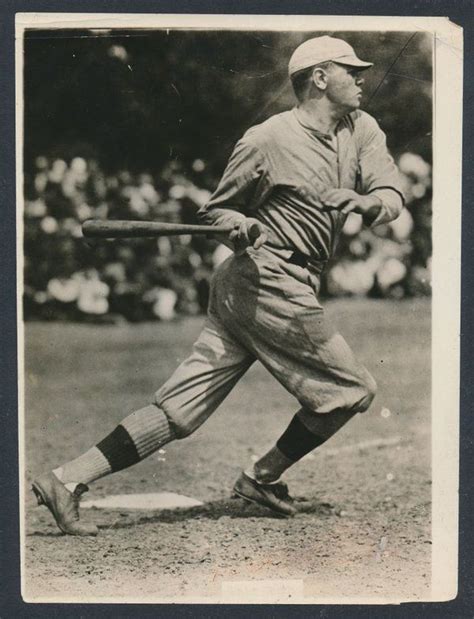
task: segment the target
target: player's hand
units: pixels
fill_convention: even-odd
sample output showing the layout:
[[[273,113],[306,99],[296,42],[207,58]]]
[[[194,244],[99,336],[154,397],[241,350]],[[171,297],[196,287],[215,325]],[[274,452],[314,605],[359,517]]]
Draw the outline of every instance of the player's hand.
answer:
[[[367,214],[373,209],[381,206],[381,202],[379,198],[370,194],[366,195],[361,195],[351,189],[328,189],[320,196],[321,200],[326,207],[338,209],[341,213],[346,214],[353,212],[363,215]]]
[[[259,249],[267,240],[267,234],[264,225],[255,218],[247,218],[235,226],[234,230],[230,233],[229,240],[233,243],[235,254],[242,254],[247,247],[251,246],[255,249]]]

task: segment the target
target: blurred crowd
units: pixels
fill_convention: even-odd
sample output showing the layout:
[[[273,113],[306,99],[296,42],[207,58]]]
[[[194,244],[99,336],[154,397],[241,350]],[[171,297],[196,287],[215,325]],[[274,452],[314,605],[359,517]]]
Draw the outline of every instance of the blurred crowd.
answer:
[[[199,314],[206,310],[212,270],[231,252],[227,247],[203,236],[186,236],[120,241],[85,241],[81,232],[81,223],[89,218],[112,219],[135,219],[195,223],[196,210],[208,200],[218,180],[210,175],[205,161],[197,159],[187,166],[172,161],[158,174],[121,172],[106,175],[95,160],[76,157],[69,161],[38,156],[25,178],[24,229],[24,319],[58,320],[65,319],[104,322],[155,320],[171,320],[182,314]],[[406,152],[400,156],[398,162],[405,183],[406,207],[397,221],[372,229],[363,228],[360,216],[350,215],[346,222],[335,261],[328,268],[321,292],[327,296],[370,296],[400,299],[409,296],[430,294],[431,236],[431,166],[417,154]]]

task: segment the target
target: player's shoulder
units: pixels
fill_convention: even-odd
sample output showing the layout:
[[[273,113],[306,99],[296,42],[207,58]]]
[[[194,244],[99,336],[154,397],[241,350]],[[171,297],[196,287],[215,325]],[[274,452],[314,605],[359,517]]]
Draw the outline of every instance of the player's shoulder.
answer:
[[[243,139],[248,143],[259,149],[264,149],[280,143],[287,136],[291,126],[291,112],[287,111],[281,113],[275,114],[264,121],[249,128],[244,134]]]
[[[359,109],[352,112],[346,117],[348,122],[351,126],[354,132],[361,135],[366,134],[371,134],[375,132],[380,132],[381,130],[377,121],[374,117],[367,112]]]

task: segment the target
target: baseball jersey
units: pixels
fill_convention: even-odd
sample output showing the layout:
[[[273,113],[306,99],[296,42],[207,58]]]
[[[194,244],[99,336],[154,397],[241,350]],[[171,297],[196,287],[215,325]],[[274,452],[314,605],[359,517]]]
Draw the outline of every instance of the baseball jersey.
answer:
[[[381,199],[382,207],[372,226],[390,221],[398,216],[403,205],[403,195],[398,170],[387,149],[385,135],[374,118],[365,112],[358,110],[346,116],[339,122],[334,135],[324,134],[314,127],[302,122],[296,108],[273,116],[264,122],[249,129],[236,145],[220,182],[208,203],[201,208],[198,215],[206,224],[235,224],[245,217],[254,217],[264,224],[268,233],[267,246],[297,251],[311,259],[327,261],[333,253],[346,216],[337,210],[325,208],[319,196],[328,188],[348,188],[363,194],[374,193]]]

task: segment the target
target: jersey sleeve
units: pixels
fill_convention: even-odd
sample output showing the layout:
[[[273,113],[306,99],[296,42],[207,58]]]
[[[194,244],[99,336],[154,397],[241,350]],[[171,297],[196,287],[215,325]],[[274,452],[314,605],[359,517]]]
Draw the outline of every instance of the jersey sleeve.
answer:
[[[386,137],[375,119],[366,113],[361,113],[359,129],[359,163],[360,193],[364,194],[373,193],[378,196],[382,203],[381,209],[375,220],[371,223],[371,227],[391,221],[399,215],[404,203],[404,198],[401,181],[398,169],[386,146]]]
[[[217,225],[234,225],[239,223],[257,209],[271,189],[268,166],[262,152],[248,136],[249,131],[236,145],[229,160],[219,184],[209,200],[198,212],[199,219],[206,224]]]

